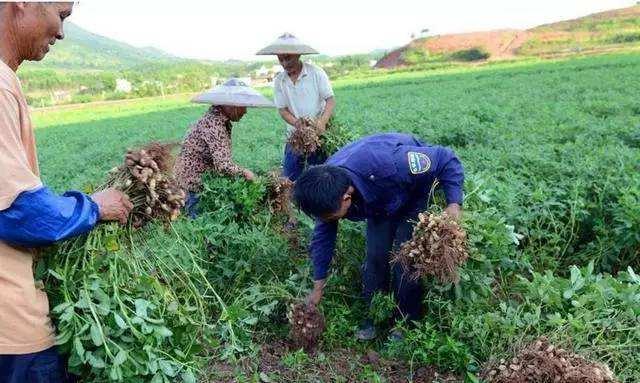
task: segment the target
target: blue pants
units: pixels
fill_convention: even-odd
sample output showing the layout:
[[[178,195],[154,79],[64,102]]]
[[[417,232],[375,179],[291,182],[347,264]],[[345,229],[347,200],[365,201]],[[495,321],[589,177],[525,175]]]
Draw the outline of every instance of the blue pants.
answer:
[[[55,346],[46,350],[35,353],[20,355],[0,355],[0,383],[64,383],[72,381],[67,377],[63,358],[60,357]]]
[[[187,197],[185,203],[185,209],[188,216],[192,219],[193,219],[197,218],[198,214],[198,207],[199,197],[197,193],[192,192],[188,192]]]
[[[421,318],[423,291],[421,281],[410,281],[406,275],[401,265],[389,266],[390,254],[392,250],[411,238],[415,221],[419,212],[426,209],[426,201],[419,205],[420,209],[414,209],[406,214],[402,214],[395,218],[373,218],[367,219],[366,238],[366,257],[363,267],[362,279],[363,285],[363,298],[366,304],[370,305],[374,294],[378,292],[388,292],[392,285],[395,298],[401,317],[411,320],[417,320]]]
[[[296,154],[291,148],[289,144],[287,144],[284,151],[283,168],[283,175],[293,181],[294,181],[300,176],[307,166],[323,164],[327,158],[326,154],[319,151],[307,156]]]

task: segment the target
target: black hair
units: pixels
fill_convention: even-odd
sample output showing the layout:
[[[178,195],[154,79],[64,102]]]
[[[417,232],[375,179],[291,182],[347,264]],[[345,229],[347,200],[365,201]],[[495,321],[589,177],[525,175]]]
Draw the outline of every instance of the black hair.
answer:
[[[296,181],[293,193],[293,199],[295,203],[304,213],[313,217],[320,217],[338,211],[341,205],[342,198],[352,184],[347,172],[343,169],[335,166],[327,165],[321,165],[308,168]]]

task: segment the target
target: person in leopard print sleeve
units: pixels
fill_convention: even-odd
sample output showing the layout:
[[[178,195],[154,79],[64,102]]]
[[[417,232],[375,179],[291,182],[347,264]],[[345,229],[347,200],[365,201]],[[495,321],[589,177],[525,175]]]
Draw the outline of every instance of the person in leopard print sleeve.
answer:
[[[242,168],[233,161],[231,153],[231,140],[232,120],[224,111],[223,106],[212,106],[197,123],[193,125],[187,134],[183,143],[181,152],[175,163],[175,176],[180,186],[188,192],[199,192],[201,188],[201,177],[204,172],[211,171],[228,176],[242,175],[249,180],[253,179],[253,174],[250,170]],[[230,112],[239,120],[245,112],[247,108],[233,107],[228,107]]]
[[[232,123],[240,120],[246,112],[246,107],[267,107],[272,106],[272,102],[237,79],[231,79],[221,86],[206,92],[194,98],[193,102],[213,104],[197,122],[191,126],[183,142],[181,151],[175,163],[174,172],[177,182],[188,193],[186,206],[187,212],[193,219],[197,214],[198,193],[202,188],[201,178],[204,173],[210,171],[223,176],[242,176],[248,180],[253,180],[255,176],[252,171],[235,163],[232,158]]]

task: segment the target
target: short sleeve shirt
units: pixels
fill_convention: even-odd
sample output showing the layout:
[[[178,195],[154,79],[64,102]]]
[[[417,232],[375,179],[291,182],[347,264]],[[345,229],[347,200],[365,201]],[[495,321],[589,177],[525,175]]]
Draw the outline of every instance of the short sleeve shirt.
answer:
[[[0,354],[24,354],[38,352],[53,346],[55,341],[53,328],[49,316],[49,306],[46,294],[40,289],[36,287],[33,275],[33,250],[16,247],[0,241]],[[24,191],[32,190],[41,186],[33,128],[30,119],[28,107],[16,74],[4,63],[0,60],[0,175],[0,211],[8,209],[18,195]]]
[[[333,90],[328,77],[324,70],[314,64],[308,63],[303,63],[302,70],[295,84],[285,71],[278,74],[274,81],[274,98],[275,104],[278,109],[288,108],[291,113],[297,118],[306,117],[316,118],[324,111],[327,99],[334,96]],[[287,124],[287,130],[288,134],[292,131],[293,126]]]

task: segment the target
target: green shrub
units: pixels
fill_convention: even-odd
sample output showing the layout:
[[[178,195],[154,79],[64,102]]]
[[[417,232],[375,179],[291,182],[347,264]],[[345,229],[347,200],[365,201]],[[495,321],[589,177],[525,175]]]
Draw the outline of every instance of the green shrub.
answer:
[[[477,48],[472,48],[455,52],[450,55],[450,59],[457,61],[469,62],[486,60],[490,57],[490,53],[485,49],[481,47],[475,47]]]
[[[623,33],[617,34],[613,36],[608,39],[608,42],[616,44],[631,43],[640,41],[640,32],[634,32],[630,33]]]
[[[403,52],[402,57],[405,63],[410,64],[418,64],[426,62],[429,60],[429,53],[425,49],[417,48],[410,48]]]

